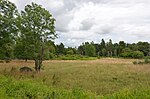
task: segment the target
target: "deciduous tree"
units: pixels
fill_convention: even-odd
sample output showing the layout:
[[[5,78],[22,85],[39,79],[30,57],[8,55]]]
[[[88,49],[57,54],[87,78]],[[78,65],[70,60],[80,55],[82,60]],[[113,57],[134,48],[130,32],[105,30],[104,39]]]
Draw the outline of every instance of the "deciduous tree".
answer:
[[[56,37],[54,24],[55,22],[55,20],[50,13],[50,12],[41,6],[35,3],[33,3],[30,5],[25,6],[25,7],[24,11],[21,11],[21,15],[19,19],[20,21],[20,28],[21,36],[20,34],[22,44],[25,46],[25,49],[21,49],[23,50],[29,53],[27,54],[33,57],[31,58],[35,60],[35,69],[36,71],[40,71],[41,68],[44,55],[45,49],[47,47],[46,45],[48,41],[54,39]]]

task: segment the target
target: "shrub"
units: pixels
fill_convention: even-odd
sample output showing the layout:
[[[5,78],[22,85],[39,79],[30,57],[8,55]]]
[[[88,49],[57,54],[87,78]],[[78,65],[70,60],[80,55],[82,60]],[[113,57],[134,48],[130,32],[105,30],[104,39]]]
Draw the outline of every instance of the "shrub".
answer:
[[[144,61],[133,61],[133,64],[150,64],[150,59],[144,59]]]
[[[132,58],[143,58],[144,56],[143,52],[138,51],[134,51],[133,53],[132,51]]]
[[[54,59],[55,57],[56,56],[52,53],[49,53],[49,57],[50,59]]]
[[[149,64],[150,63],[150,59],[147,59],[147,57],[144,61],[145,64]]]
[[[73,55],[74,54],[73,50],[68,50],[67,53],[69,55]]]
[[[120,55],[121,57],[128,58],[143,58],[144,56],[143,52],[138,51],[134,51],[132,52],[125,52]]]

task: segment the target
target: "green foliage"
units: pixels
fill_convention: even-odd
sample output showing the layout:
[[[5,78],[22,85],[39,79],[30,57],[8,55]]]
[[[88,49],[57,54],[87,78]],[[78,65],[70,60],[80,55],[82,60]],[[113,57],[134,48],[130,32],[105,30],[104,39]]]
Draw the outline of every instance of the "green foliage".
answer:
[[[143,58],[144,56],[143,52],[138,51],[134,51],[133,53],[132,51],[132,57],[135,58]]]
[[[96,53],[95,47],[91,44],[86,44],[85,47],[85,55],[88,56],[92,57],[95,56],[95,51]]]
[[[59,43],[61,44],[56,46],[56,51],[57,55],[65,55],[65,51],[64,44],[63,43]]]
[[[73,55],[74,54],[73,50],[68,50],[67,53],[69,55]]]
[[[144,54],[142,52],[138,51],[134,51],[132,52],[124,52],[119,56],[126,58],[143,58],[144,56]]]
[[[49,54],[49,59],[55,59],[56,56],[54,55],[56,54],[50,53]]]
[[[0,0],[0,59],[9,59],[13,58],[13,53],[14,41],[17,34],[17,29],[18,31],[16,24],[15,25],[16,21],[17,13],[18,12],[15,5],[7,0]]]
[[[145,64],[149,64],[150,63],[150,59],[147,59],[147,57],[144,61]]]
[[[147,42],[138,42],[137,45],[139,51],[143,52],[145,56],[150,54],[150,44]]]
[[[124,47],[123,52],[131,52],[133,51],[129,48],[125,48]]]

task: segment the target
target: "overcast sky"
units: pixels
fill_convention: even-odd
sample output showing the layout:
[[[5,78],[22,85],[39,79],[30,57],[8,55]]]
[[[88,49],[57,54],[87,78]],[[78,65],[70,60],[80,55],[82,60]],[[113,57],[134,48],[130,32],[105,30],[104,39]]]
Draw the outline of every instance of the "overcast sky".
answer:
[[[30,2],[34,2],[41,5],[45,8],[50,11],[56,20],[56,30],[59,38],[54,41],[59,44],[61,42],[62,42],[67,46],[77,46],[81,44],[82,42],[89,41],[100,42],[103,37],[107,42],[110,38],[114,42],[118,42],[121,40],[123,40],[129,43],[141,41],[146,41],[150,42],[150,0],[9,0],[12,2],[16,4],[19,10],[25,9],[24,8],[24,6],[32,3]]]

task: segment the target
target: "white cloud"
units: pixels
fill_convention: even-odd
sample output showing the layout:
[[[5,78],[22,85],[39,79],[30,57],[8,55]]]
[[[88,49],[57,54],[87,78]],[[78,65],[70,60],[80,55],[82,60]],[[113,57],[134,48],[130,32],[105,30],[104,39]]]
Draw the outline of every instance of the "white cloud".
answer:
[[[60,39],[59,37],[56,41],[57,43],[62,42],[64,42],[66,46],[76,46],[86,41],[92,41],[99,42],[102,38],[107,39],[105,40],[111,39],[115,42],[117,42],[121,40],[125,40],[127,42],[136,42],[140,40],[150,42],[150,12],[149,14],[150,6],[150,0],[66,0],[34,0],[24,0],[26,1],[18,0],[9,0],[16,3],[19,8],[19,9],[23,9],[23,5],[29,4],[33,1],[41,5],[47,9],[53,14],[57,21],[56,22],[56,26],[57,34],[58,32]]]

